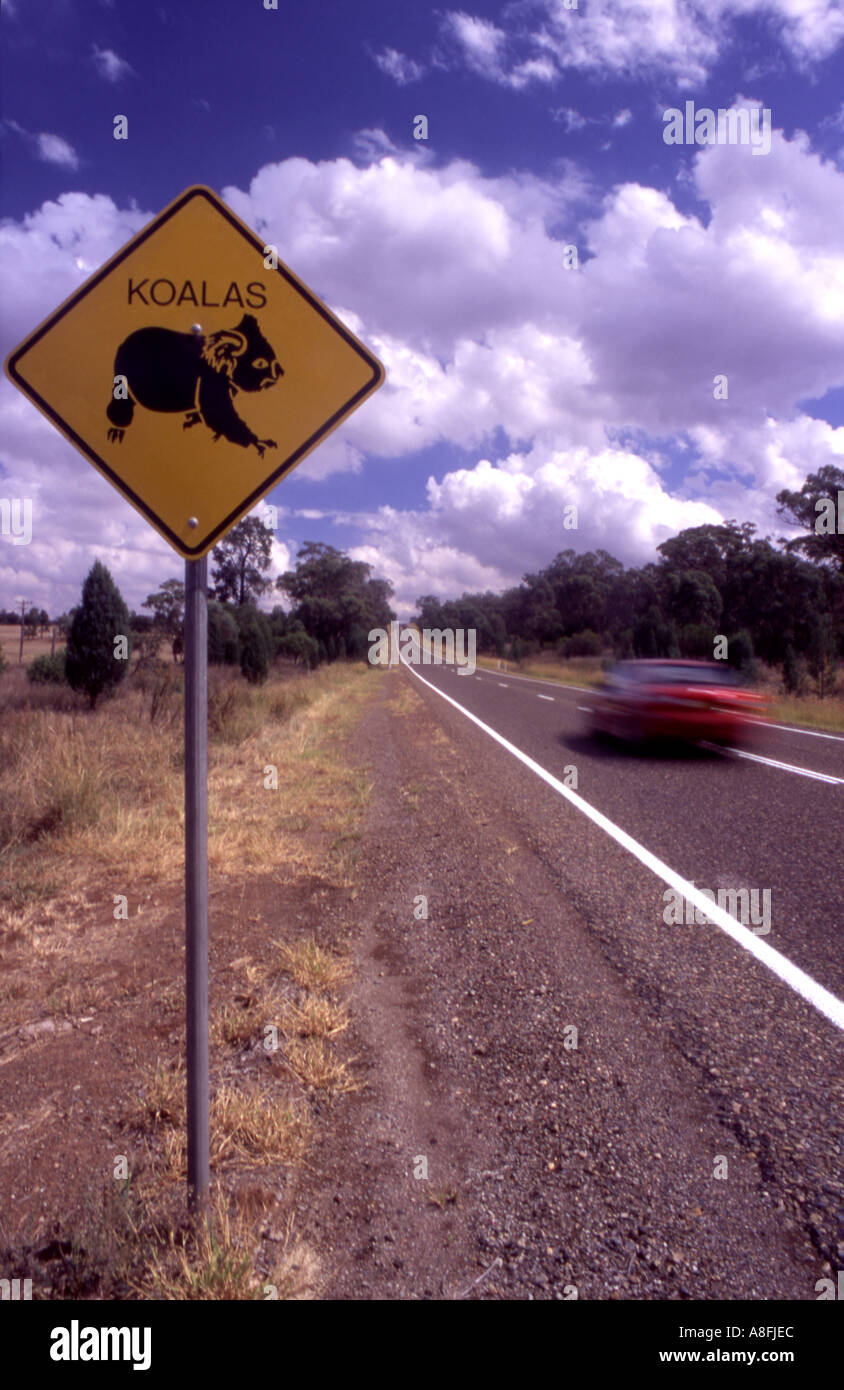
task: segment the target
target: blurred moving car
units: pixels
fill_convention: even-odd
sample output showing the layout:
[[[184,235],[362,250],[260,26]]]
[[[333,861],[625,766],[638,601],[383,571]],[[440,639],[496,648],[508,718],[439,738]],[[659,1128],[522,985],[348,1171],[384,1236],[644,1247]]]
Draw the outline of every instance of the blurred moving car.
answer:
[[[766,710],[765,698],[742,687],[741,677],[725,663],[690,660],[641,659],[618,662],[608,673],[603,685],[596,690],[589,716],[592,734],[603,734],[630,741],[660,740],[701,741],[735,746],[752,741],[756,721],[764,717]]]

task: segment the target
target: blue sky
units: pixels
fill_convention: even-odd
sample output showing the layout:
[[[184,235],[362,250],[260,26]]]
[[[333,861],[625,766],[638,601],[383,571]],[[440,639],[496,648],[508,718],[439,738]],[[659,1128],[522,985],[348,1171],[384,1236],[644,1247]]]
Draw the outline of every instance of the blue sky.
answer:
[[[178,5],[82,0],[8,0],[3,8],[2,209],[0,244],[3,355],[188,184],[207,183],[279,248],[280,255],[382,359],[387,384],[268,498],[280,511],[273,565],[283,571],[304,539],[320,539],[347,549],[393,581],[403,617],[419,594],[505,586],[565,548],[606,548],[629,564],[654,558],[656,544],[683,527],[734,516],[781,535],[774,494],[844,454],[844,9],[838,0],[547,0],[437,8],[378,0],[265,7],[264,0],[181,0]],[[0,386],[0,497],[33,499],[33,540],[25,546],[0,535],[0,606],[23,594],[56,613],[74,603],[94,557],[108,564],[132,607],[183,565],[156,534],[5,379]],[[769,111],[770,147],[757,153],[749,143],[666,144],[664,111],[688,103],[756,122],[760,138]],[[577,503],[578,531],[562,530],[563,508]],[[128,116],[129,140],[112,138],[114,115]],[[727,376],[728,397],[714,399],[714,375]],[[428,139],[413,138],[418,114],[428,118]],[[565,246],[577,246],[578,268],[565,268]]]

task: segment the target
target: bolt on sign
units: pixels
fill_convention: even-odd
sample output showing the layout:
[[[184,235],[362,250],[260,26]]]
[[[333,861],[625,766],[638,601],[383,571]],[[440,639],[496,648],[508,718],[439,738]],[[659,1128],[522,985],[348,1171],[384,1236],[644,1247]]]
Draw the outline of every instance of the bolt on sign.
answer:
[[[5,373],[186,560],[204,556],[228,530],[382,384],[386,372],[377,358],[208,187],[190,186],[76,291],[9,355]]]

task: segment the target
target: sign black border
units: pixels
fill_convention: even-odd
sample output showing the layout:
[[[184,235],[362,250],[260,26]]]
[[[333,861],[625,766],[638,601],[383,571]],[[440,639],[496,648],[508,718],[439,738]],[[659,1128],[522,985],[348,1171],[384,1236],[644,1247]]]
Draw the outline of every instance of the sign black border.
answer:
[[[120,477],[62,418],[23,377],[17,366],[18,361],[137,248],[195,197],[203,197],[263,258],[265,245],[209,187],[192,184],[139,232],[8,355],[5,364],[6,375],[155,528],[186,559],[198,559],[249,510],[368,395],[383,383],[386,374],[383,366],[298,279],[288,268],[279,263],[276,271],[346,342],[370,368],[372,377],[237,507],[192,548],[184,543]]]

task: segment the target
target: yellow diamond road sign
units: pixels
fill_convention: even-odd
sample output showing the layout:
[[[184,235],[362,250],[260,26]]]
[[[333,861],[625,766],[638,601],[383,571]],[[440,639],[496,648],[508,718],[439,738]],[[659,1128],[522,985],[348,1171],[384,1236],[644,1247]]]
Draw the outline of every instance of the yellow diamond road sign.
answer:
[[[200,558],[268,491],[383,383],[385,372],[377,358],[279,259],[272,269],[273,252],[209,188],[193,186],[181,194],[17,347],[6,360],[6,374],[186,559]]]

